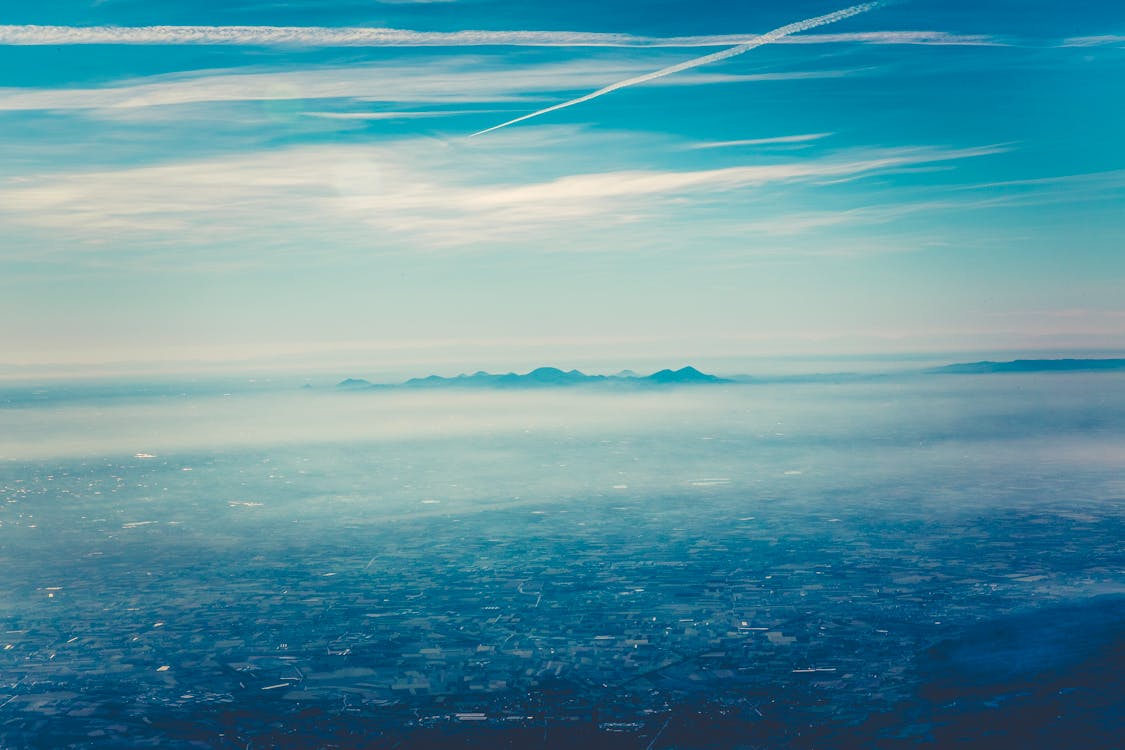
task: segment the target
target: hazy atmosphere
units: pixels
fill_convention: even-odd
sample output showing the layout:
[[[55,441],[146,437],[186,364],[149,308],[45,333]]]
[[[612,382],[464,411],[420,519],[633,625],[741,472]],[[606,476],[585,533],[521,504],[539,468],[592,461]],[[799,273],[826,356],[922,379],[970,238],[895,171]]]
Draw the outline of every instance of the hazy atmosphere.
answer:
[[[0,740],[8,747],[574,747],[632,748],[1005,746],[1113,748],[1120,700],[1120,637],[1125,617],[1122,549],[1125,382],[1120,371],[965,375],[915,374],[845,382],[741,383],[608,392],[595,385],[537,390],[300,388],[226,383],[183,387],[62,386],[4,390],[0,477],[0,618]]]
[[[853,15],[477,136],[471,134],[634,78],[731,49],[763,33],[843,9],[823,2],[774,3],[600,2],[155,2],[62,0],[40,5],[5,2],[0,36],[0,316],[20,322],[0,330],[3,367],[17,375],[56,363],[178,370],[263,358],[275,365],[301,358],[395,364],[531,368],[552,357],[660,360],[785,353],[1120,348],[1125,345],[1122,116],[1125,111],[1125,11],[1118,2],[907,2],[855,6]]]
[[[58,0],[40,5],[0,0],[0,498],[0,745],[4,750],[510,748],[676,750],[1120,747],[1125,616],[1125,148],[1125,5],[1116,0],[781,2],[405,0]]]

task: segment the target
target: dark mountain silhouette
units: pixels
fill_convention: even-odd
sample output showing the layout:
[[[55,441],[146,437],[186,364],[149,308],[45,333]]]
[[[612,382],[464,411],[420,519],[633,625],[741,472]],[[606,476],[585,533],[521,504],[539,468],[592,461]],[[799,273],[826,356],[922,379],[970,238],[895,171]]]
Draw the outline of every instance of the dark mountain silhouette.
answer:
[[[589,375],[574,369],[567,371],[553,367],[540,367],[524,374],[509,373],[503,374],[494,374],[481,371],[449,378],[436,375],[411,379],[397,386],[384,386],[372,384],[365,380],[350,378],[340,382],[337,387],[349,389],[396,387],[407,388],[446,388],[450,387],[508,389],[519,389],[600,385],[635,388],[668,386],[728,383],[732,381],[702,372],[690,365],[677,370],[663,369],[648,376],[626,375]]]
[[[650,375],[647,379],[656,383],[673,384],[706,383],[727,382],[711,374],[705,374],[693,367],[688,366],[677,370],[664,369]]]
[[[1125,370],[1125,359],[1027,359],[1002,362],[987,361],[953,364],[940,367],[930,368],[926,372],[934,374],[972,374],[995,373],[1089,371]]]
[[[411,379],[399,384],[374,384],[364,379],[348,378],[337,384],[339,389],[356,390],[387,388],[449,388],[530,389],[596,385],[628,389],[733,383],[839,383],[932,375],[1011,373],[1125,371],[1125,358],[1108,358],[1094,359],[1065,358],[1061,359],[1025,359],[1009,361],[986,361],[952,364],[924,369],[877,373],[826,373],[794,375],[760,376],[741,375],[723,378],[686,366],[676,370],[663,369],[646,376],[639,375],[631,370],[624,370],[612,375],[586,374],[576,369],[566,370],[546,366],[537,368],[523,374],[513,373],[494,374],[482,371],[450,377],[435,375]]]
[[[336,385],[340,388],[370,388],[373,384],[366,380],[363,379],[347,378]]]

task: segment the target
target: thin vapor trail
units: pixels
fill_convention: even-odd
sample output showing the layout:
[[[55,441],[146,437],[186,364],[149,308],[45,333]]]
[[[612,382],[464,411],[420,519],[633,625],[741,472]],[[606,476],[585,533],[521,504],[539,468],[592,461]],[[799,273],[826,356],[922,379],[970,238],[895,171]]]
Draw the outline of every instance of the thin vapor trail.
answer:
[[[866,12],[884,4],[881,0],[852,6],[832,13],[788,24],[763,34],[748,42],[714,53],[692,59],[648,73],[617,82],[580,97],[533,112],[474,133],[468,137],[474,137],[554,111],[586,102],[614,91],[736,56],[755,48],[778,40],[784,37],[838,21]]]

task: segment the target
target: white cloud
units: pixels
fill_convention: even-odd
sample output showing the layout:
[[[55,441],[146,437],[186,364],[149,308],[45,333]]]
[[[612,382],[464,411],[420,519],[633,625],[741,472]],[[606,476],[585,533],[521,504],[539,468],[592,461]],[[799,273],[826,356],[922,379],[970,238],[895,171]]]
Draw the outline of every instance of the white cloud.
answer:
[[[1125,35],[1097,35],[1091,36],[1071,37],[1064,40],[1061,46],[1068,47],[1116,46],[1125,47]]]
[[[1053,176],[973,184],[961,186],[961,189],[972,190],[992,190],[996,188],[1025,188],[1030,189],[1059,187],[1067,190],[1090,189],[1095,190],[1118,189],[1125,187],[1125,169],[1087,173]]]
[[[124,110],[191,104],[257,101],[353,100],[402,104],[450,104],[519,102],[538,101],[543,95],[592,88],[622,77],[649,70],[651,62],[610,59],[590,59],[502,68],[501,62],[487,58],[458,56],[424,59],[410,63],[320,68],[294,71],[216,72],[155,76],[97,88],[48,89],[0,88],[0,111],[53,110],[96,110],[105,116]],[[683,86],[715,83],[752,82],[843,77],[854,70],[822,70],[738,75],[709,72],[692,72],[656,81],[651,85]]]
[[[872,32],[831,33],[804,34],[789,37],[778,43],[789,44],[803,44],[856,43],[876,45],[919,45],[942,46],[1003,46],[1007,43],[993,36],[973,34],[954,34],[937,31],[876,31]]]
[[[0,45],[73,45],[96,44],[169,45],[199,44],[216,45],[329,47],[458,47],[481,46],[594,47],[715,47],[743,44],[755,38],[755,33],[674,37],[665,38],[612,33],[519,30],[503,31],[473,30],[442,32],[370,27],[195,26],[147,26],[143,27],[93,26],[0,25]],[[966,45],[998,44],[994,38],[982,35],[959,35],[938,31],[880,31],[836,34],[810,34],[792,37],[780,43],[816,44],[823,43]]]
[[[743,83],[841,78],[871,70],[873,68],[854,68],[850,69],[837,69],[744,74],[708,73],[691,71],[675,76],[648,81],[645,85],[675,86],[679,85],[688,86],[715,83]]]
[[[215,102],[333,99],[349,98],[376,101],[450,103],[484,101],[509,101],[521,99],[527,89],[541,81],[560,86],[585,86],[605,75],[608,64],[549,65],[529,70],[493,71],[479,60],[460,58],[447,60],[431,60],[412,65],[353,66],[279,72],[226,72],[152,77],[115,86],[75,89],[38,89],[12,88],[0,90],[0,110],[36,110],[120,109]]]
[[[450,32],[431,32],[389,28],[357,27],[200,26],[158,26],[136,27],[105,26],[89,27],[57,26],[9,26],[0,26],[0,44],[19,45],[116,44],[155,45],[178,45],[189,44],[222,45],[334,47],[409,47],[428,46],[449,47],[482,46],[695,46],[678,43],[669,45],[667,40],[618,34],[559,31],[496,31],[470,30]],[[705,44],[707,39],[698,39],[697,44]]]
[[[1000,208],[1009,208],[1081,203],[1120,202],[1125,191],[1125,170],[1109,170],[1098,172],[969,184],[954,186],[954,192],[980,196],[973,199],[973,205]]]
[[[493,113],[497,111],[492,109],[473,109],[471,110],[443,110],[421,111],[358,111],[336,112],[302,112],[301,115],[326,119],[370,121],[380,120],[436,118],[469,114]]]
[[[891,223],[901,218],[915,214],[966,210],[991,207],[997,204],[991,201],[957,200],[929,200],[885,205],[880,205],[834,211],[808,211],[773,215],[768,218],[743,224],[740,228],[745,232],[778,236],[794,236],[833,227],[841,227],[859,225],[867,226]]]
[[[782,144],[802,144],[821,139],[832,135],[832,133],[827,132],[823,133],[800,134],[749,139],[714,142],[708,142],[691,144],[686,148],[693,149],[703,149]]]
[[[578,173],[514,183],[510,170],[521,161],[497,157],[534,142],[509,138],[487,147],[469,147],[419,139],[388,146],[311,146],[244,156],[108,171],[43,176],[29,181],[0,183],[0,205],[9,226],[22,226],[80,249],[132,243],[149,248],[189,248],[241,242],[249,249],[287,243],[321,248],[373,246],[411,252],[451,251],[458,248],[485,250],[501,242],[539,243],[551,237],[603,236],[614,227],[631,226],[657,235],[667,221],[699,207],[735,198],[737,191],[780,183],[812,184],[823,179],[857,178],[907,166],[957,160],[998,153],[997,146],[963,149],[908,148],[856,151],[797,161],[702,170],[613,170]],[[694,222],[692,233],[708,224]]]

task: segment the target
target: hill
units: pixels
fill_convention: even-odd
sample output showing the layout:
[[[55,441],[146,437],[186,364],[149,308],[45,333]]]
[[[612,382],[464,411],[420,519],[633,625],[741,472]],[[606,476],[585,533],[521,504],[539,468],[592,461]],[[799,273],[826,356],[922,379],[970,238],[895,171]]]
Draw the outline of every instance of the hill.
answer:
[[[969,363],[961,363],[932,368],[925,372],[934,374],[971,374],[1037,372],[1104,371],[1125,370],[1125,359],[1027,359],[1002,362],[984,361]]]
[[[358,389],[394,387],[417,389],[426,388],[468,388],[513,389],[550,388],[596,385],[637,388],[696,385],[728,383],[733,381],[702,372],[694,367],[688,366],[676,370],[664,369],[647,376],[622,373],[615,375],[586,374],[574,369],[565,371],[554,367],[540,367],[523,374],[512,373],[496,374],[481,371],[471,374],[462,374],[455,377],[444,377],[436,375],[411,379],[396,386],[383,386],[372,384],[365,380],[349,378],[337,384],[338,388],[353,390]]]

